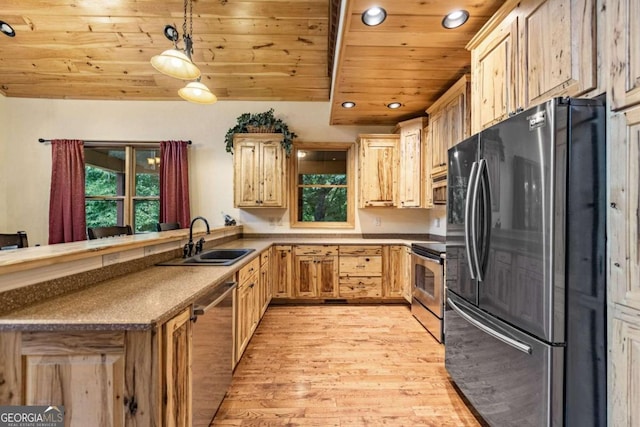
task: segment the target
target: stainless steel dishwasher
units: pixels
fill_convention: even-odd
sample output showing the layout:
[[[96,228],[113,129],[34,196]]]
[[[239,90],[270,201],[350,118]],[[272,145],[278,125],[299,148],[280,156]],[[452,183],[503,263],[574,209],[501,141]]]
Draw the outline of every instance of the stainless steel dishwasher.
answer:
[[[226,281],[194,304],[194,322],[192,330],[193,355],[192,360],[192,423],[194,427],[209,426],[225,395],[232,378],[233,334],[233,311],[234,291],[237,285],[236,281]]]

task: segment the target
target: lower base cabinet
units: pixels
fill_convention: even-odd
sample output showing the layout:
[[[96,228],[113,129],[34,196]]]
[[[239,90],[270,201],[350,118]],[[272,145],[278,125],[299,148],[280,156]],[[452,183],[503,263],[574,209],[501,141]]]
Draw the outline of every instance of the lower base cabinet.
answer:
[[[40,405],[65,406],[65,425],[76,426],[191,426],[190,394],[191,386],[190,358],[191,338],[191,311],[190,307],[156,329],[141,331],[64,331],[0,332],[0,405]]]

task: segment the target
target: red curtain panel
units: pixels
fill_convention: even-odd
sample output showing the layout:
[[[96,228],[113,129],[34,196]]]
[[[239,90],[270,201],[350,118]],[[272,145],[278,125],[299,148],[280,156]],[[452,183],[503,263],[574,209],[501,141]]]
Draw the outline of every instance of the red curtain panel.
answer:
[[[160,222],[176,222],[180,223],[182,227],[187,227],[190,223],[189,190],[188,165],[188,154],[187,150],[188,144],[186,141],[162,141],[160,146],[161,150],[160,173]]]
[[[77,140],[52,140],[52,169],[49,214],[49,244],[86,240],[85,189],[85,169],[83,141]]]

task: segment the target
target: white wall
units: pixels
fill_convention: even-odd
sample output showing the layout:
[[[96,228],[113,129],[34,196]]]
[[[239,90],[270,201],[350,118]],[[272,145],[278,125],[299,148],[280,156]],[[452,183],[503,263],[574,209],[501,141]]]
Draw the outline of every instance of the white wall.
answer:
[[[245,226],[245,232],[254,233],[320,232],[335,233],[337,230],[304,229],[289,229],[289,211],[282,209],[252,210],[241,211],[233,208],[232,156],[225,151],[224,136],[227,130],[235,124],[237,116],[245,112],[261,112],[274,107],[276,117],[283,119],[302,141],[354,141],[358,133],[382,133],[391,131],[390,127],[377,127],[329,126],[330,104],[323,102],[256,102],[222,101],[212,105],[202,106],[180,101],[91,101],[6,98],[0,96],[0,189],[6,208],[0,207],[0,230],[27,230],[30,244],[46,244],[48,233],[48,201],[51,167],[51,146],[38,143],[38,138],[137,140],[189,139],[193,141],[190,151],[191,216],[201,215],[206,217],[212,225],[223,225],[222,212],[228,213]],[[338,231],[348,233],[420,233],[433,232],[444,235],[444,225],[435,228],[435,218],[443,213],[421,210],[376,209],[372,210],[357,210],[357,224],[355,229]]]

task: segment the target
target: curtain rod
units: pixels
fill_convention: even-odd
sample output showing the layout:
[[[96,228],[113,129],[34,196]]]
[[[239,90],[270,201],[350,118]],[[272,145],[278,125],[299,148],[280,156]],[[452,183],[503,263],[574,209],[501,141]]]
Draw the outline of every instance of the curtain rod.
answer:
[[[157,145],[162,141],[134,141],[128,140],[124,141],[104,140],[83,140],[84,143],[93,144],[102,144],[107,145],[114,144],[121,145],[125,144],[134,145],[154,144]],[[46,139],[40,138],[37,140],[41,143],[50,143],[52,139]],[[188,145],[192,145],[192,140],[186,141]]]

